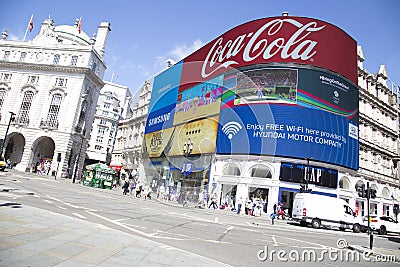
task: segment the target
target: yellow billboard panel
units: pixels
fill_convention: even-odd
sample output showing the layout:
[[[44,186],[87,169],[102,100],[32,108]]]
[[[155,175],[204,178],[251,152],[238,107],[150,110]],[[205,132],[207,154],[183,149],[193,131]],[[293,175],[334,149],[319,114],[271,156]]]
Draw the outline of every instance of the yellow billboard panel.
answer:
[[[171,136],[174,130],[174,128],[169,128],[163,130],[147,134],[144,136],[148,155],[150,158],[155,157],[159,157],[164,150],[168,143],[171,139]]]
[[[216,139],[218,128],[218,120],[219,116],[212,117],[192,122],[181,125],[175,127],[175,131],[172,142],[170,150],[168,154],[169,156],[173,156],[184,155],[184,148],[186,143],[186,149],[192,148],[190,154],[194,154],[215,153]]]

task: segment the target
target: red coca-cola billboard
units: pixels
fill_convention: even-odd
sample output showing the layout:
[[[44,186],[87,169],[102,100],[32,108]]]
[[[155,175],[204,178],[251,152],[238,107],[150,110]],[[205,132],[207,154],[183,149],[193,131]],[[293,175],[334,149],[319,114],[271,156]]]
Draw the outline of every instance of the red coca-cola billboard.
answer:
[[[339,73],[357,85],[357,56],[356,41],[341,29],[324,21],[301,17],[281,16],[279,17],[265,18],[249,22],[236,27],[223,34],[189,56],[184,61],[179,91],[183,91],[196,84],[210,79],[230,68],[237,68],[249,65],[275,62],[305,64],[324,68]]]

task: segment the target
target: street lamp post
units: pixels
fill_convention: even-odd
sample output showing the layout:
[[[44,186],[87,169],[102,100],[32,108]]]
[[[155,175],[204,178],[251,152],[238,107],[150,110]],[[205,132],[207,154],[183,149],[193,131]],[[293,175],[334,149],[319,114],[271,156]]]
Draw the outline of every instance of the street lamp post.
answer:
[[[306,193],[308,193],[308,186],[310,177],[310,173],[309,162],[311,158],[309,157],[306,158],[307,162],[307,168],[305,176],[304,191]]]
[[[11,114],[8,124],[7,128],[6,129],[5,136],[2,143],[0,147],[0,157],[3,158],[4,158],[3,152],[5,144],[5,143],[8,133],[11,122],[14,121],[15,118],[14,117],[16,114],[10,111],[9,113]]]
[[[180,200],[183,201],[183,197],[184,199],[186,193],[184,189],[185,189],[185,182],[186,174],[187,164],[185,161],[182,166],[182,170],[183,174],[181,186],[181,194]],[[183,145],[183,149],[184,157],[186,158],[190,155],[193,150],[193,144],[190,139],[189,137],[187,141]]]
[[[83,132],[83,134],[81,140],[80,148],[78,153],[77,158],[75,165],[75,168],[73,176],[72,183],[76,183],[75,182],[78,170],[79,161],[81,154],[81,152],[84,140],[85,133],[85,129]]]

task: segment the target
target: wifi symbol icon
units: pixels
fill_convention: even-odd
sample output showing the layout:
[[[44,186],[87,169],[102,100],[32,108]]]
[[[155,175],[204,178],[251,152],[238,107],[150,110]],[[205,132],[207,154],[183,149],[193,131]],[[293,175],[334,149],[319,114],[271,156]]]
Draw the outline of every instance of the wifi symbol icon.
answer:
[[[228,139],[232,139],[234,135],[242,129],[242,126],[238,123],[234,121],[231,121],[227,123],[222,127],[222,131],[227,135]]]

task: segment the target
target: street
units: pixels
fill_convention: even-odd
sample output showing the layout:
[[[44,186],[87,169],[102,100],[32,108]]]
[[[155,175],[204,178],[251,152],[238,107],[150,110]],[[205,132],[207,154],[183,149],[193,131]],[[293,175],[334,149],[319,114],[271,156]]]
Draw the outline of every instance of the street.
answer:
[[[74,184],[68,179],[55,180],[50,176],[42,176],[8,170],[0,173],[0,217],[2,222],[9,216],[10,208],[14,207],[13,212],[23,212],[25,207],[32,207],[73,218],[123,232],[128,236],[135,236],[157,242],[160,246],[164,245],[223,264],[234,266],[261,266],[273,262],[274,266],[303,265],[319,266],[323,265],[336,266],[392,266],[399,263],[384,258],[385,263],[375,254],[370,256],[353,250],[349,250],[343,244],[353,247],[367,247],[369,243],[368,234],[326,229],[315,229],[287,223],[287,221],[276,220],[273,226],[268,216],[256,217],[241,215],[226,210],[198,209],[193,206],[185,207],[155,200],[136,199],[132,196],[123,196],[121,189],[109,190],[87,187],[78,182]],[[379,248],[386,255],[399,255],[400,237],[396,235],[383,236],[374,234],[374,247]],[[1,253],[12,248],[6,245],[1,245]],[[3,226],[0,231],[1,237],[5,236]]]

